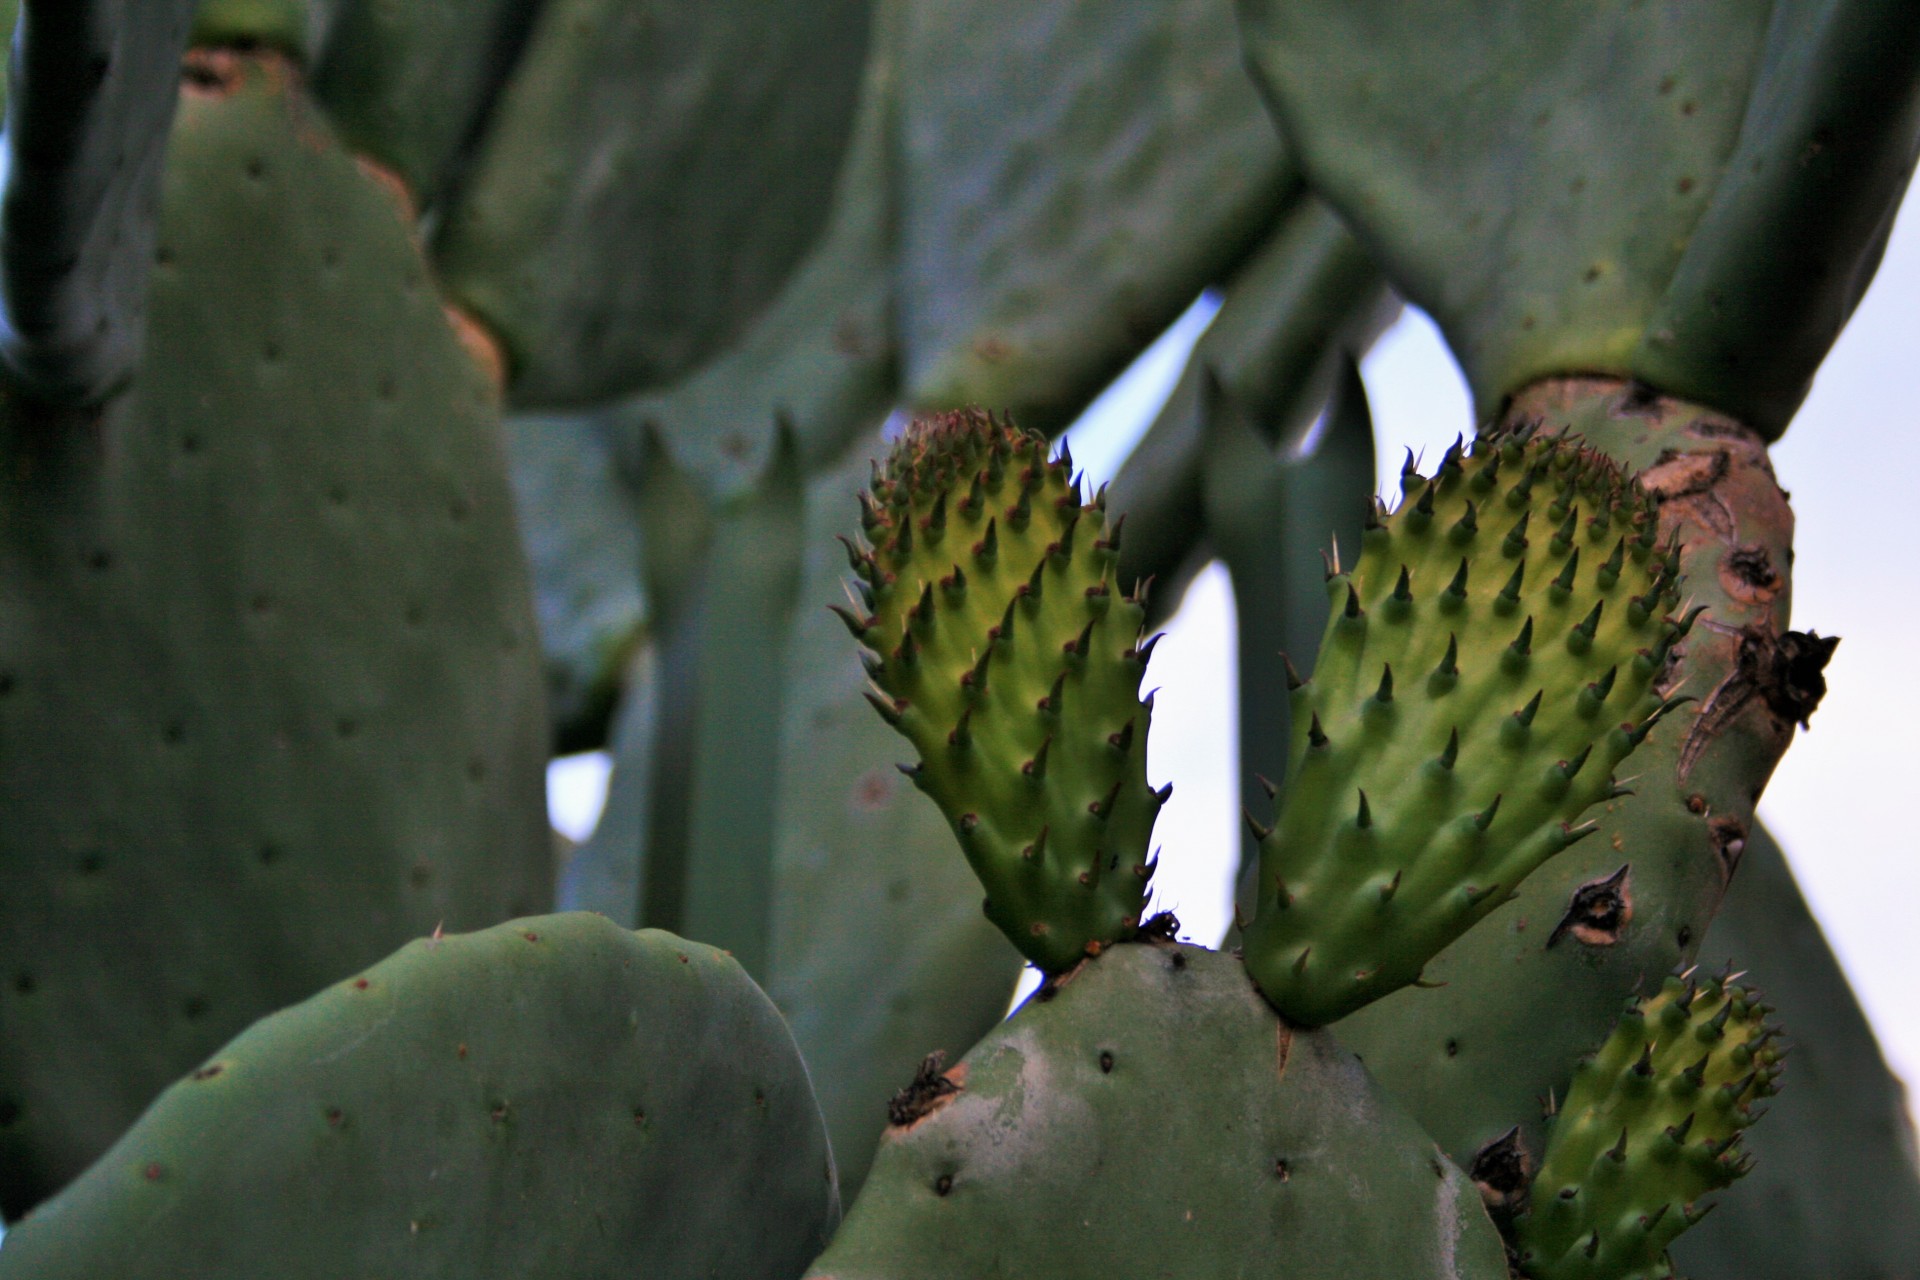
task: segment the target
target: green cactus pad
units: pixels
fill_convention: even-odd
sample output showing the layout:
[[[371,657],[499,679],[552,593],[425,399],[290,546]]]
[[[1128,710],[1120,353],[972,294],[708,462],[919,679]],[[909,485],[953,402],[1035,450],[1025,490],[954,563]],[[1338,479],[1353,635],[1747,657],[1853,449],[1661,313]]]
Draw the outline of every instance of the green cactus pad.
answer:
[[[1146,785],[1145,749],[1150,707],[1137,700],[1147,649],[1137,643],[1144,614],[1136,598],[1118,596],[1112,578],[1119,533],[1107,527],[1102,497],[1082,506],[1067,456],[1048,461],[1046,442],[976,410],[915,421],[865,497],[864,529],[874,548],[849,552],[860,581],[862,614],[843,614],[852,632],[875,653],[868,663],[879,712],[917,746],[922,761],[908,773],[941,806],[988,892],[986,913],[1039,968],[1055,974],[1138,929],[1151,871],[1147,839],[1166,794]]]
[[[1777,1091],[1781,1053],[1756,994],[1721,978],[1699,982],[1674,976],[1653,997],[1631,1004],[1597,1055],[1581,1064],[1552,1126],[1546,1153],[1531,1188],[1528,1205],[1514,1220],[1514,1238],[1521,1269],[1536,1280],[1651,1280],[1673,1274],[1664,1253],[1672,1240],[1707,1211],[1700,1197],[1728,1185],[1745,1171],[1749,1159],[1738,1149],[1741,1133],[1756,1117],[1751,1104]]]
[[[1646,4],[1638,0],[1549,5],[1520,0],[1442,6],[1421,0],[1237,0],[1250,64],[1306,177],[1345,217],[1403,295],[1433,315],[1465,370],[1484,419],[1497,415],[1503,399],[1540,378],[1581,372],[1632,378],[1730,414],[1770,439],[1781,432],[1873,274],[1920,143],[1920,26],[1897,0],[1840,0],[1816,4]]]
[[[1329,575],[1332,611],[1312,680],[1295,688],[1288,794],[1276,828],[1263,832],[1255,918],[1244,932],[1248,967],[1276,1008],[1307,1025],[1322,1025],[1417,979],[1426,960],[1505,900],[1524,876],[1593,828],[1574,825],[1586,808],[1616,793],[1613,771],[1672,704],[1654,690],[1684,625],[1662,616],[1679,601],[1673,558],[1656,545],[1654,504],[1603,457],[1577,445],[1520,431],[1464,454],[1456,443],[1430,480],[1407,465],[1401,509],[1375,516],[1352,570]]]
[[[741,8],[725,5],[636,6],[627,0],[554,0],[537,6],[521,56],[493,107],[434,247],[448,290],[497,332],[509,354],[515,397],[529,407],[587,405],[674,381],[729,346],[773,297],[823,229],[854,116],[871,13],[865,0]]]
[[[487,1277],[792,1276],[824,1245],[839,1217],[831,1155],[805,1068],[777,1011],[725,954],[657,931],[630,933],[593,914],[526,918],[469,935],[418,940],[376,966],[252,1027],[163,1095],[132,1130],[78,1182],[9,1231],[0,1264],[4,1280],[158,1280],[190,1275],[205,1280],[333,1280],[340,1276]]]
[[[145,355],[129,388],[90,416],[56,414],[15,397],[0,401],[0,907],[0,1207],[13,1217],[81,1172],[181,1073],[247,1026],[436,927],[465,930],[545,908],[553,863],[543,796],[547,736],[532,605],[508,495],[495,394],[448,324],[408,224],[330,135],[283,57],[195,54],[211,79],[189,80],[169,148]]]
[[[1506,1280],[1504,1247],[1470,1183],[1328,1033],[1291,1028],[1262,1002],[1231,955],[1153,941],[1109,948],[1046,998],[1029,1002],[943,1075],[925,1070],[897,1100],[871,1176],[830,1248],[809,1271],[814,1280],[980,1280],[984,1277],[1113,1280],[1117,1277],[1233,1277],[1237,1280]]]
[[[1055,434],[1205,288],[1216,283],[1257,246],[1299,184],[1244,69],[1231,7],[1211,0],[1111,3],[1104,0],[1029,0],[1010,9],[963,0],[917,0],[905,5],[900,40],[900,326],[908,400],[927,409],[985,403],[1009,409],[1027,426]]]

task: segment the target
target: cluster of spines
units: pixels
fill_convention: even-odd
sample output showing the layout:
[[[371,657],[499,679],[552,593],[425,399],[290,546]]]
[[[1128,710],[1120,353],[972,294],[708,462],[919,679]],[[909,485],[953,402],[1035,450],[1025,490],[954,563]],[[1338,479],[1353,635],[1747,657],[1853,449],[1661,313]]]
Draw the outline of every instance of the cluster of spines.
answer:
[[[848,544],[856,607],[836,610],[864,646],[873,706],[919,748],[920,762],[902,768],[942,808],[987,891],[986,912],[1043,971],[1057,973],[1138,929],[1153,868],[1147,845],[1154,818],[1170,793],[1145,782],[1145,743],[1151,704],[1137,697],[1152,641],[1143,639],[1141,598],[1117,593],[1113,580],[1121,526],[1107,524],[1104,493],[1083,503],[1068,453],[1049,459],[1046,440],[977,410],[915,420],[861,498],[865,545]]]
[[[1742,1131],[1763,1113],[1753,1103],[1778,1092],[1783,1051],[1756,993],[1735,985],[1736,973],[1702,980],[1691,971],[1668,979],[1654,997],[1630,1003],[1602,1050],[1581,1064],[1553,1124],[1548,1146],[1525,1207],[1512,1224],[1515,1254],[1524,1273],[1539,1280],[1652,1280],[1673,1274],[1666,1252],[1673,1239],[1710,1209],[1700,1198],[1735,1181],[1752,1163],[1740,1146]]]
[[[1290,671],[1295,727],[1288,794],[1276,827],[1254,827],[1262,849],[1256,915],[1245,934],[1249,967],[1275,1007],[1298,1021],[1321,1025],[1418,978],[1425,961],[1502,901],[1539,864],[1597,828],[1580,814],[1623,793],[1612,771],[1682,699],[1659,692],[1671,655],[1698,615],[1667,616],[1679,603],[1679,548],[1659,541],[1656,506],[1611,460],[1577,443],[1522,429],[1467,450],[1456,442],[1429,479],[1408,462],[1398,511],[1376,504],[1353,569],[1330,563],[1331,616],[1311,682]]]

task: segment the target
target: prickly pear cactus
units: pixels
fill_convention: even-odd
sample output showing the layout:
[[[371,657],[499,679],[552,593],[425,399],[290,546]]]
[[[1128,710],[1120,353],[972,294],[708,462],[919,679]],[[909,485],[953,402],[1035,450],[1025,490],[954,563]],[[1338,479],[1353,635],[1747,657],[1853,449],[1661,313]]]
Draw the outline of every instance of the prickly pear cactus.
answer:
[[[1044,1276],[1064,1280],[1143,1274],[1264,1280],[1390,1276],[1414,1280],[1505,1280],[1502,1244],[1471,1186],[1328,1032],[1293,1029],[1260,1000],[1232,955],[1152,940],[1108,948],[1045,997],[1032,1000],[945,1073],[930,1069],[899,1096],[867,1186],[831,1246],[808,1273],[817,1280],[871,1280],[908,1275],[934,1280],[976,1280],[983,1276]]]
[[[627,932],[599,916],[579,913],[516,920],[475,934],[418,939],[388,959],[256,1024],[171,1088],[85,1176],[9,1231],[0,1260],[4,1280],[203,1277],[207,1280],[397,1275],[482,1277],[724,1276],[771,1280],[794,1275],[824,1244],[840,1216],[832,1159],[804,1065],[774,1007],[725,953],[657,931]]]
[[[1083,506],[1067,456],[1049,459],[1046,441],[976,411],[923,420],[910,427],[866,498],[865,533],[873,549],[849,548],[860,594],[847,626],[870,649],[875,708],[917,746],[921,759],[908,775],[941,806],[987,891],[986,913],[1036,965],[1054,974],[1136,931],[1143,918],[1152,865],[1147,843],[1155,817],[1170,792],[1148,787],[1144,765],[1150,706],[1137,701],[1149,645],[1140,644],[1143,612],[1136,597],[1119,595],[1113,576],[1119,529],[1107,525],[1101,496]]]
[[[1742,1132],[1756,1117],[1753,1104],[1777,1091],[1782,1052],[1756,993],[1724,978],[1699,981],[1690,975],[1669,978],[1657,994],[1629,1006],[1601,1050],[1577,1069],[1563,1106],[1552,1122],[1548,1145],[1525,1209],[1516,1216],[1514,1232],[1520,1269],[1537,1280],[1650,1280],[1673,1275],[1664,1251],[1676,1236],[1706,1213],[1703,1195],[1728,1186],[1747,1169],[1747,1157],[1738,1149]]]
[[[53,411],[9,387],[0,395],[0,942],[7,983],[0,995],[0,1206],[14,1216],[83,1171],[168,1082],[251,1023],[436,927],[468,929],[545,907],[553,869],[542,785],[547,739],[533,612],[505,479],[495,390],[448,323],[405,214],[313,113],[297,67],[273,52],[198,51],[188,61],[162,192],[144,354],[127,388],[94,412]]]
[[[1655,688],[1684,625],[1664,616],[1680,600],[1675,563],[1657,546],[1654,507],[1606,458],[1576,445],[1519,431],[1464,452],[1456,444],[1430,479],[1407,465],[1401,509],[1374,519],[1353,568],[1328,578],[1333,607],[1312,680],[1296,687],[1288,795],[1276,827],[1263,835],[1256,915],[1244,932],[1248,966],[1262,990],[1289,1018],[1320,1026],[1417,979],[1426,960],[1501,903],[1538,865],[1594,830],[1580,815],[1618,789],[1613,773],[1669,708]]]

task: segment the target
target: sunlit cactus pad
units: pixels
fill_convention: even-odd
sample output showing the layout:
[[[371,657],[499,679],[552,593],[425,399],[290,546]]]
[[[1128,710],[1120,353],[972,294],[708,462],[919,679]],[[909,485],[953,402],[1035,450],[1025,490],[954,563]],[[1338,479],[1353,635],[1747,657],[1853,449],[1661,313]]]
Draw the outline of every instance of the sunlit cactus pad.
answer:
[[[1521,1269],[1536,1280],[1653,1280],[1674,1274],[1665,1252],[1671,1241],[1707,1211],[1699,1197],[1728,1185],[1746,1171],[1749,1161],[1739,1147],[1741,1133],[1758,1115],[1751,1104],[1778,1091],[1781,1053],[1755,992],[1732,985],[1730,977],[1703,982],[1671,977],[1655,996],[1629,1006],[1603,1048],[1580,1066],[1554,1124],[1528,1207],[1514,1225]]]
[[[1166,794],[1149,788],[1144,770],[1149,708],[1137,699],[1147,651],[1139,642],[1144,615],[1137,598],[1120,595],[1113,580],[1119,525],[1108,526],[1101,496],[1083,504],[1068,456],[1049,459],[1046,441],[980,411],[966,411],[918,420],[909,427],[863,499],[867,549],[850,548],[858,595],[847,625],[868,648],[875,707],[919,749],[920,761],[908,774],[941,806],[987,891],[986,913],[1037,966],[1054,974],[1139,929],[1151,872],[1149,833]]]
[[[1355,564],[1328,576],[1333,608],[1313,677],[1295,688],[1288,791],[1276,828],[1262,831],[1256,917],[1245,930],[1246,961],[1265,995],[1288,1017],[1309,1025],[1326,1024],[1418,978],[1427,959],[1504,901],[1526,874],[1594,828],[1580,814],[1618,792],[1614,770],[1677,700],[1661,697],[1669,656],[1688,625],[1666,616],[1678,605],[1677,556],[1659,545],[1653,503],[1605,457],[1574,442],[1520,431],[1465,452],[1456,443],[1429,479],[1407,464],[1399,510],[1377,510]]]

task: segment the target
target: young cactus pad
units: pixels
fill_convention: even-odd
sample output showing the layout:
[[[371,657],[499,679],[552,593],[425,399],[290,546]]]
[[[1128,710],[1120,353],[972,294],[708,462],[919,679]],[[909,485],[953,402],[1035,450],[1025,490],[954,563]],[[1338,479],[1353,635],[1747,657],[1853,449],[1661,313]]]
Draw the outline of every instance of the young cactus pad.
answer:
[[[1149,835],[1167,792],[1149,788],[1144,769],[1149,710],[1137,697],[1149,646],[1138,643],[1144,616],[1139,601],[1113,589],[1119,526],[1107,527],[1102,496],[1083,506],[1068,456],[1049,459],[1045,440],[976,410],[916,420],[863,496],[864,530],[872,550],[850,549],[861,611],[841,615],[866,647],[876,709],[919,748],[920,764],[905,771],[941,807],[987,891],[986,914],[1040,969],[1055,974],[1138,930],[1150,879]]]
[[[1673,976],[1653,997],[1629,1005],[1606,1044],[1579,1068],[1551,1130],[1546,1155],[1532,1185],[1529,1205],[1513,1225],[1520,1268],[1536,1280],[1652,1280],[1673,1275],[1664,1253],[1673,1239],[1706,1212],[1697,1200],[1709,1191],[1725,1187],[1746,1171],[1748,1159],[1738,1148],[1741,1131],[1756,1118],[1750,1104],[1777,1091],[1781,1056],[1756,995],[1723,979],[1702,983]]]
[[[1328,577],[1334,606],[1311,681],[1295,682],[1288,792],[1276,828],[1262,830],[1256,917],[1243,933],[1247,966],[1273,1005],[1299,1023],[1322,1026],[1418,978],[1426,961],[1503,901],[1526,874],[1594,828],[1575,824],[1583,810],[1618,793],[1613,771],[1676,701],[1662,701],[1659,687],[1671,649],[1688,627],[1663,615],[1678,603],[1676,560],[1656,544],[1654,504],[1606,458],[1573,442],[1516,432],[1465,452],[1456,443],[1429,480],[1407,465],[1399,511],[1376,511],[1353,569]]]

